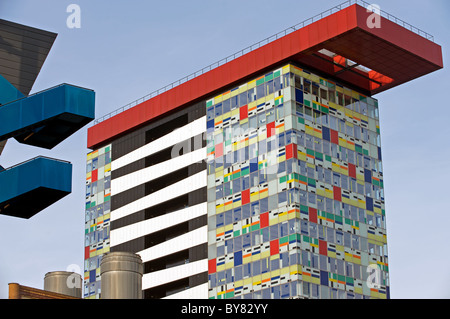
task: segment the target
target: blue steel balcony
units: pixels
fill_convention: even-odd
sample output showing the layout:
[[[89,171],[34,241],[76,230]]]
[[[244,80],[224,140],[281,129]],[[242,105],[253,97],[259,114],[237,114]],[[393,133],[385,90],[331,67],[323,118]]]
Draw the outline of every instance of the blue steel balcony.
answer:
[[[44,148],[51,149],[91,121],[95,118],[95,92],[91,90],[67,84],[62,84],[57,86],[7,103],[0,106],[0,141],[13,137],[19,142],[25,144]]]
[[[40,156],[0,171],[0,214],[28,219],[67,195],[71,193],[72,163]]]

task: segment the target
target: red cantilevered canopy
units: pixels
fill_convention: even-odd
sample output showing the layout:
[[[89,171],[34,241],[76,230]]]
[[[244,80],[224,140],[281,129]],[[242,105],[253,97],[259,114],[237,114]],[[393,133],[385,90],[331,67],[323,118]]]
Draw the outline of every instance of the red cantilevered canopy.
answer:
[[[430,73],[443,67],[441,47],[433,42],[406,28],[381,16],[376,16],[360,5],[355,4],[275,40],[263,46],[181,84],[99,123],[88,130],[88,148],[94,148],[115,138],[166,113],[214,95],[244,80],[287,62],[293,62],[305,68],[370,96]]]

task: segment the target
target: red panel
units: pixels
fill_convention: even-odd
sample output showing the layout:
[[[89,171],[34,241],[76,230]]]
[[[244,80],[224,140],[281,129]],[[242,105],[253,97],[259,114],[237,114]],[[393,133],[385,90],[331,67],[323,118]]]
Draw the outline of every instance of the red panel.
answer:
[[[321,255],[323,255],[327,256],[327,242],[322,240],[319,240],[319,254]]]
[[[211,274],[216,272],[216,259],[210,259],[212,260],[208,260],[208,273]]]
[[[317,209],[309,207],[309,221],[314,222],[312,223],[317,223]]]
[[[276,239],[270,242],[270,255],[274,255],[279,253],[279,241],[280,240]]]
[[[332,143],[339,145],[339,143],[338,132],[332,129],[330,129],[330,138]]]
[[[288,146],[287,144],[285,148],[286,152],[286,160],[287,160],[293,157],[293,144],[289,144]]]
[[[348,163],[348,168],[349,176],[352,177],[356,179],[356,166],[350,163]]]
[[[275,135],[276,132],[275,127],[275,122],[271,122],[266,125],[266,130],[267,138],[271,137],[271,136]]]
[[[88,247],[85,247],[85,255],[84,259],[86,260],[86,259],[90,258],[90,246],[86,246]]]
[[[336,186],[333,186],[333,188],[334,200],[338,201],[342,201],[341,198],[341,188]]]
[[[269,213],[267,212],[260,215],[260,227],[263,228],[269,226]]]
[[[240,108],[240,120],[242,120],[248,118],[248,105],[245,105]]]
[[[217,158],[221,156],[223,156],[223,143],[221,143],[215,146],[215,158]]]
[[[242,205],[244,205],[250,202],[250,189],[248,189],[241,192],[241,201]]]
[[[91,177],[91,182],[96,182],[98,179],[98,170],[94,170],[93,172],[92,170]]]

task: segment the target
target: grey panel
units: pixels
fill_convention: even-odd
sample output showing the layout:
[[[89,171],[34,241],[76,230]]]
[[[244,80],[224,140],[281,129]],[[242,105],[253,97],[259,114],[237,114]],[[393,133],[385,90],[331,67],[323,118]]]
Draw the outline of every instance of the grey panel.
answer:
[[[191,276],[189,278],[189,287],[191,288],[207,282],[208,282],[208,273],[207,271],[193,276]]]
[[[28,95],[57,36],[56,33],[50,32],[0,19],[0,62],[1,68],[0,74],[4,77],[21,92],[25,95]]]

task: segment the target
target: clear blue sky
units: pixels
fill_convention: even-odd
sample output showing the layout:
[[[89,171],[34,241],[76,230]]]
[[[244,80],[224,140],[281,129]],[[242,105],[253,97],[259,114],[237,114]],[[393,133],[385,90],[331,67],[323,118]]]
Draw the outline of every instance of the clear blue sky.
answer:
[[[341,3],[341,1],[255,0],[238,1],[234,0],[144,1],[0,0],[0,18],[58,33],[56,41],[34,85],[32,93],[62,83],[69,83],[96,90],[96,116],[100,117],[130,102],[261,40]],[[450,249],[448,243],[448,228],[450,217],[446,180],[450,178],[450,134],[448,96],[450,85],[449,68],[444,69],[376,96],[380,106],[391,291],[392,298],[450,298]],[[8,298],[8,283],[13,282],[42,289],[44,274],[50,271],[65,270],[71,265],[78,265],[83,271],[84,237],[84,193],[87,126],[51,151],[18,144],[10,139],[0,159],[0,165],[7,167],[39,155],[43,155],[71,161],[73,165],[73,193],[27,221],[0,215],[0,298]],[[436,42],[443,46],[444,68],[449,60],[450,32],[450,4],[449,0],[411,1],[377,0],[376,4],[386,11],[433,35]],[[67,5],[77,3],[81,9],[81,29],[69,29],[66,24]]]

